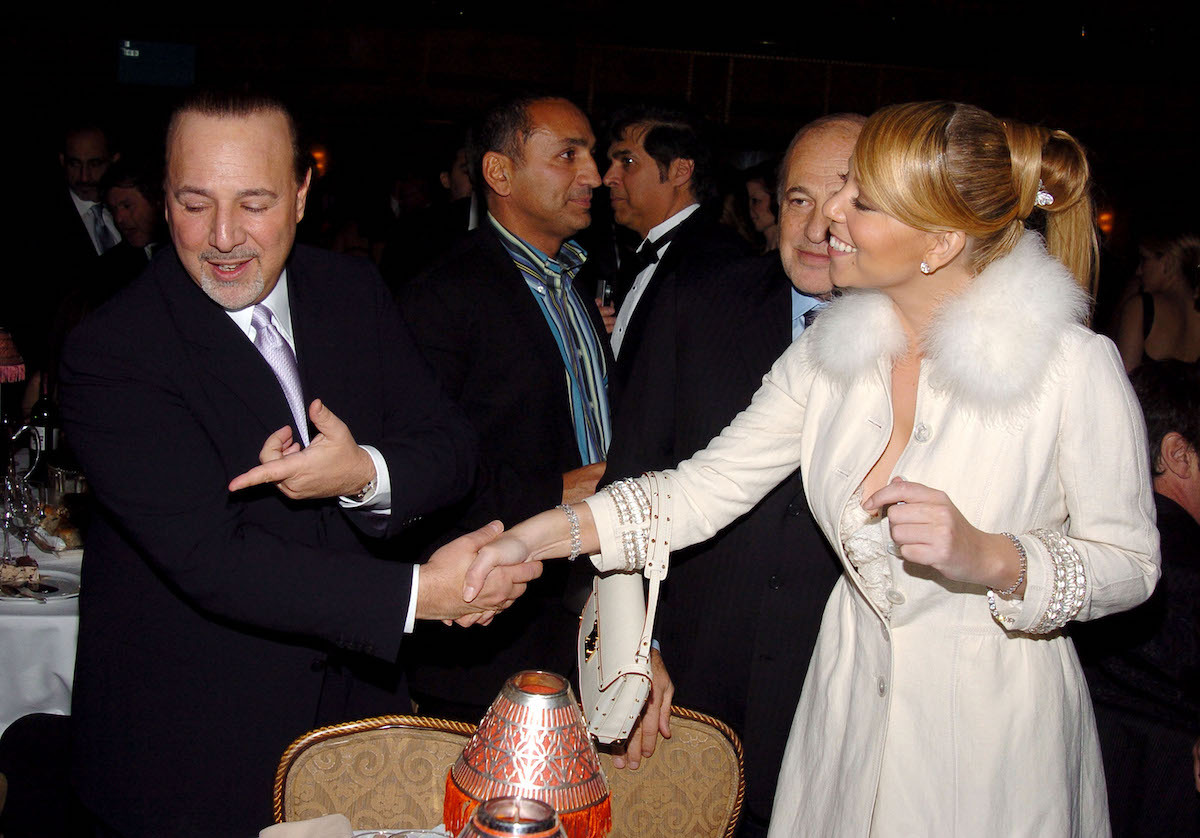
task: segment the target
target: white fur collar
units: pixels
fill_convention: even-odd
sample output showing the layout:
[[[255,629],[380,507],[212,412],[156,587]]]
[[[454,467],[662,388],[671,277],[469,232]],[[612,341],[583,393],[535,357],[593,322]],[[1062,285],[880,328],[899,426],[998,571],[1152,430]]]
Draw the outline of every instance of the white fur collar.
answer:
[[[965,291],[946,302],[937,312],[923,341],[929,385],[964,406],[991,417],[1028,406],[1045,385],[1047,374],[1060,354],[1061,337],[1068,326],[1082,322],[1088,313],[1089,298],[1062,264],[1048,255],[1040,235],[1027,231],[1010,254],[992,263],[972,281]],[[905,352],[906,339],[890,299],[880,291],[847,291],[813,322],[807,355],[831,380],[845,387],[873,372],[882,358],[890,362]]]

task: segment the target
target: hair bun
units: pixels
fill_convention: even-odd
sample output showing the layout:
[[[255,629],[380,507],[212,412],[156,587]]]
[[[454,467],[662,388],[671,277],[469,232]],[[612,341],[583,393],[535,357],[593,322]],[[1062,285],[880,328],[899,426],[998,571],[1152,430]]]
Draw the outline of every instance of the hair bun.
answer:
[[[1084,149],[1069,133],[1057,131],[1048,131],[1041,153],[1040,181],[1042,190],[1052,196],[1054,202],[1040,205],[1044,211],[1057,213],[1071,208],[1088,196],[1089,178],[1089,167]],[[1035,206],[1039,204],[1035,194]]]

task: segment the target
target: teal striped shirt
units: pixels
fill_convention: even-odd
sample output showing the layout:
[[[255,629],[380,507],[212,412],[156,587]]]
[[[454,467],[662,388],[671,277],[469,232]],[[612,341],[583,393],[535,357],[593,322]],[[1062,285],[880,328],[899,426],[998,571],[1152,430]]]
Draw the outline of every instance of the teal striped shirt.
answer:
[[[605,460],[611,437],[611,425],[607,392],[607,368],[600,337],[594,328],[587,307],[592,301],[583,301],[572,283],[586,259],[586,251],[572,240],[565,241],[556,257],[550,257],[508,231],[488,213],[488,220],[499,235],[502,243],[518,268],[550,327],[563,360],[569,395],[569,406],[582,465]]]

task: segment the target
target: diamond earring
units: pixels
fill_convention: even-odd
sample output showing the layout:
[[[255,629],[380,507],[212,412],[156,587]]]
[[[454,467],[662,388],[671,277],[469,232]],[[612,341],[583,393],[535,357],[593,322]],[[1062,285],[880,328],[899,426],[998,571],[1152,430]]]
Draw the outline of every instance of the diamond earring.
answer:
[[[922,261],[920,265],[920,269],[922,273],[928,275],[933,271],[926,261]]]

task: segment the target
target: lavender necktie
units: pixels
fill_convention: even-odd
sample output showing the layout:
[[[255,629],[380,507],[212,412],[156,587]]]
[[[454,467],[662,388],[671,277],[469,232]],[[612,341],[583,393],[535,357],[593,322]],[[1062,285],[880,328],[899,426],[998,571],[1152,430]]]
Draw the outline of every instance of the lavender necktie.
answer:
[[[255,330],[254,344],[273,370],[293,415],[296,426],[305,447],[309,444],[307,417],[295,355],[287,342],[272,323],[272,314],[269,308],[262,304],[255,304],[252,316],[252,324]]]

